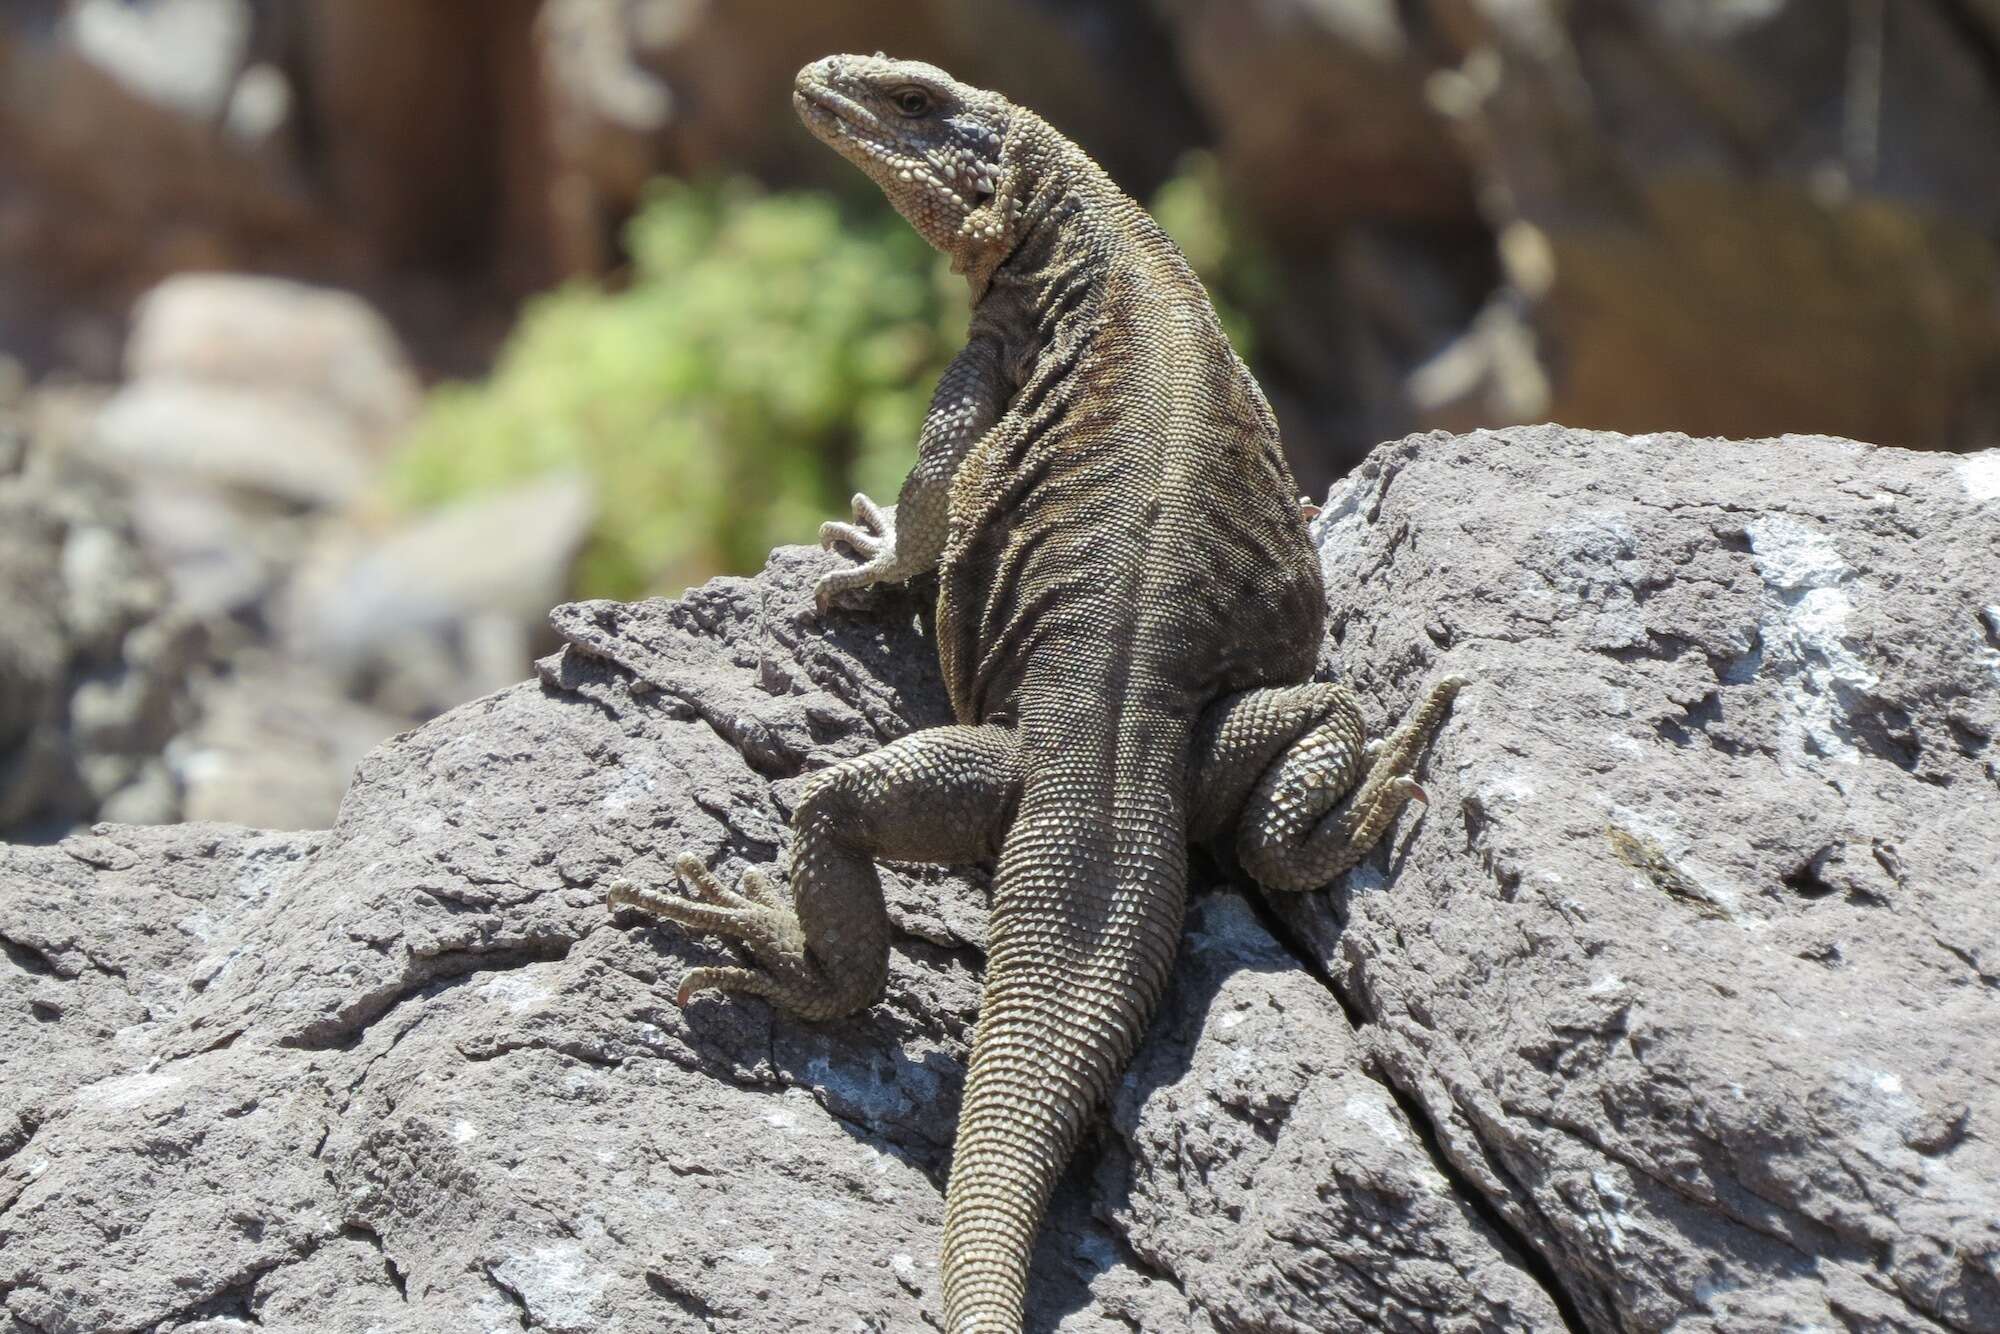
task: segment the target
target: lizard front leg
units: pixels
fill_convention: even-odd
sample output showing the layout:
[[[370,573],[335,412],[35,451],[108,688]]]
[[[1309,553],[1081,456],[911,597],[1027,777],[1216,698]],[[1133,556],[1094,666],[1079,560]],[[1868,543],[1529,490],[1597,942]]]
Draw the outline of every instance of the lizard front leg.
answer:
[[[965,456],[998,419],[1006,401],[998,342],[991,337],[975,337],[954,359],[936,386],[919,438],[917,462],[903,483],[896,507],[884,509],[862,493],[852,497],[854,522],[828,522],[820,529],[821,544],[834,551],[844,547],[860,557],[860,563],[829,572],[818,581],[814,596],[823,611],[838,593],[886,582],[900,582],[935,568],[947,540],[950,484]]]
[[[690,853],[678,857],[675,870],[702,896],[700,900],[654,892],[620,880],[609,889],[610,907],[633,907],[693,931],[736,938],[748,948],[756,966],[699,967],[686,974],[678,998],[683,1005],[699,989],[716,989],[757,994],[806,1019],[830,1019],[856,1012],[877,1000],[886,981],[891,928],[874,859],[954,864],[995,856],[1020,791],[1018,745],[1011,729],[990,725],[944,727],[913,733],[879,750],[821,771],[806,788],[794,816],[790,877],[793,902],[787,905],[768,876],[749,870],[734,891],[724,886]]]
[[[1204,715],[1194,754],[1195,834],[1210,839],[1235,828],[1237,855],[1245,870],[1267,888],[1297,892],[1320,888],[1364,858],[1408,801],[1425,795],[1411,774],[1421,753],[1440,726],[1465,678],[1452,674],[1434,684],[1401,727],[1385,740],[1369,741],[1356,701],[1338,685],[1316,684],[1249,691],[1217,701]]]

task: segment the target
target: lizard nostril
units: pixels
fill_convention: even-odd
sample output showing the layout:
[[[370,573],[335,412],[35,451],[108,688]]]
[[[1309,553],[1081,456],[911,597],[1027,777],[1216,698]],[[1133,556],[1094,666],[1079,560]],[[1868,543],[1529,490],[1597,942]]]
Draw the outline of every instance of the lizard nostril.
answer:
[[[795,78],[795,88],[801,89],[813,84],[825,83],[837,78],[843,69],[837,57],[823,57],[802,67]]]

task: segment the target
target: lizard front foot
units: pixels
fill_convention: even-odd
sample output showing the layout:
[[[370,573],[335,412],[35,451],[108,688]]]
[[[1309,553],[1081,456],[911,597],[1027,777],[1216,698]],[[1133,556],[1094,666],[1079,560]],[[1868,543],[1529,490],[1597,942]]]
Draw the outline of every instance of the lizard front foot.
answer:
[[[838,593],[898,580],[904,577],[896,561],[895,507],[883,508],[859,492],[852,497],[853,523],[830,521],[822,525],[819,536],[822,547],[836,551],[846,548],[860,557],[860,563],[831,571],[819,579],[815,587],[816,604],[824,612]]]
[[[794,909],[782,901],[769,878],[757,870],[746,871],[734,891],[726,887],[693,854],[683,853],[675,860],[676,873],[700,895],[700,900],[657,893],[620,878],[611,885],[606,903],[613,908],[629,906],[692,931],[732,938],[747,946],[759,967],[698,967],[685,974],[676,1002],[685,1007],[694,992],[706,989],[743,992],[764,996],[798,1011],[811,1008],[807,1000],[817,990],[805,952],[805,938]]]

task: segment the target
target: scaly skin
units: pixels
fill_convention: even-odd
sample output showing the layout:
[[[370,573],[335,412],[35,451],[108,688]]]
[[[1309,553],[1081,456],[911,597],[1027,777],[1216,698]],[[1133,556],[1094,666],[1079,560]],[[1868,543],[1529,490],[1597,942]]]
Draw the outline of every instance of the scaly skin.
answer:
[[[794,908],[757,872],[731,892],[689,856],[678,867],[706,902],[616,885],[610,901],[744,943],[755,966],[693,970],[681,988],[750,991],[809,1019],[852,1013],[878,998],[886,976],[890,933],[874,859],[959,863],[998,855],[987,971],[948,1192],[942,1265],[948,1334],[1019,1334],[1032,1243],[1058,1175],[1130,1058],[1164,988],[1181,934],[1189,836],[1236,837],[1246,867],[1277,889],[1314,889],[1361,858],[1418,789],[1409,774],[1460,682],[1443,680],[1386,746],[1367,747],[1354,701],[1337,686],[1307,684],[1326,613],[1319,569],[1266,399],[1223,335],[1201,284],[1160,228],[1081,151],[1032,113],[923,64],[876,57],[831,56],[800,71],[794,101],[808,128],[871,175],[902,214],[968,278],[974,303],[967,345],[940,382],[895,510],[855,497],[855,522],[827,524],[821,538],[862,558],[820,581],[819,600],[936,569],[941,666],[959,725],[916,734],[818,774],[796,812],[790,878]]]

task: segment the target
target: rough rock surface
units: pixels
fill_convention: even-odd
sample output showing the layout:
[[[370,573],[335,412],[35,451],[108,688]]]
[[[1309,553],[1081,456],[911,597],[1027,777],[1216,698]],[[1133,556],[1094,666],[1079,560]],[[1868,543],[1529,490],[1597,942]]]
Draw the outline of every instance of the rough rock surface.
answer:
[[[2000,455],[1924,456],[1812,438],[1744,444],[1536,429],[1390,444],[1334,496],[1320,527],[1337,627],[1328,657],[1385,712],[1446,664],[1475,675],[1432,755],[1430,812],[1334,891],[1266,908],[1209,874],[1168,1000],[1097,1141],[1072,1170],[1036,1264],[1037,1330],[1701,1330],[1998,1328],[1994,1121],[2000,1114],[2000,950],[1990,910],[2000,858]],[[392,741],[366,760],[331,832],[285,836],[214,826],[99,830],[52,848],[0,848],[0,1097],[0,1302],[15,1330],[916,1329],[935,1307],[940,1190],[978,986],[982,878],[903,868],[884,877],[901,933],[885,1000],[854,1020],[805,1027],[745,999],[672,1006],[676,978],[720,949],[604,911],[603,882],[622,871],[658,881],[682,846],[728,869],[776,857],[801,774],[945,715],[916,596],[886,595],[867,612],[815,616],[806,590],[828,557],[787,548],[758,579],[720,579],[678,602],[573,604],[552,618],[568,645],[540,674]]]
[[[1395,1085],[1423,1104],[1453,1163],[1550,1262],[1592,1328],[1732,1331],[1769,1328],[2000,1330],[2000,829],[2000,449],[1952,459],[1803,436],[1747,445],[1664,435],[1628,439],[1536,428],[1386,445],[1334,494],[1320,523],[1338,662],[1365,693],[1400,708],[1423,664],[1440,659],[1473,676],[1430,770],[1431,824],[1396,858],[1394,879],[1357,873],[1325,902],[1295,899],[1287,914],[1369,1024],[1364,1030]]]

